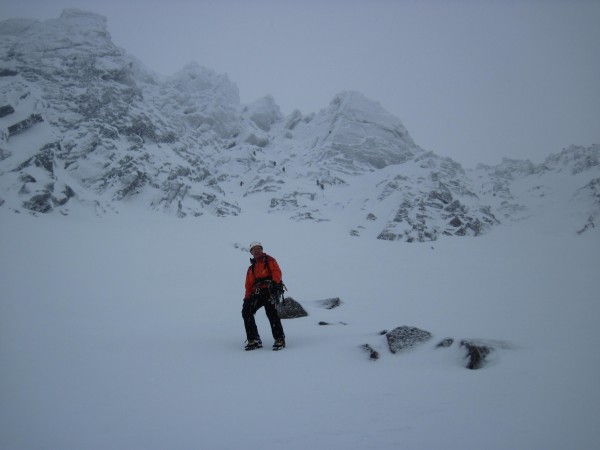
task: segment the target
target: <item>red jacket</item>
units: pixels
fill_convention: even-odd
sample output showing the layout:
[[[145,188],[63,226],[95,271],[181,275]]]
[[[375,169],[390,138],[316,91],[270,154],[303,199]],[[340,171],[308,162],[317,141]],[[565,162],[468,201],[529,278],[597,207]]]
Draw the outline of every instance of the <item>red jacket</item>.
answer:
[[[277,262],[274,258],[269,255],[263,253],[256,258],[251,259],[252,265],[248,268],[245,285],[245,299],[249,298],[255,291],[257,284],[260,285],[260,281],[267,279],[271,280],[275,283],[281,283],[282,279],[282,274]]]

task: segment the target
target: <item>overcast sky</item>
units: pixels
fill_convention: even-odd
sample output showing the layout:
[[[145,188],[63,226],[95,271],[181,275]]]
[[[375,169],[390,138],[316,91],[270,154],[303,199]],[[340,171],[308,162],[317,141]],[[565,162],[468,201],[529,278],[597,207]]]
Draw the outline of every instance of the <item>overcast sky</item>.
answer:
[[[238,86],[242,103],[249,103],[266,94],[272,94],[285,115],[297,108],[306,114],[325,108],[336,93],[346,90],[358,90],[400,118],[417,144],[444,156],[450,156],[468,168],[480,163],[497,164],[503,157],[530,159],[536,163],[570,145],[589,145],[600,142],[600,0],[522,0],[516,1],[437,0],[406,1],[396,0],[234,0],[0,0],[0,20],[17,17],[45,20],[59,17],[64,8],[75,7],[105,15],[113,42],[143,62],[150,69],[164,75],[174,74],[191,60],[226,75]]]

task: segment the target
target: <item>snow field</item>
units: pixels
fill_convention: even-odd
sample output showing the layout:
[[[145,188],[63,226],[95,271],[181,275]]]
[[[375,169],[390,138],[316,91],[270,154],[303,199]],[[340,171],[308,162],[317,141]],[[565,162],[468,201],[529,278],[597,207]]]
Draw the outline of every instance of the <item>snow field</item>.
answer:
[[[0,361],[4,374],[0,382],[0,447],[14,449],[238,449],[333,449],[453,448],[528,449],[596,448],[600,442],[597,347],[599,242],[596,235],[536,235],[530,223],[501,227],[480,238],[450,238],[424,244],[401,244],[351,237],[333,223],[297,223],[272,215],[177,220],[144,213],[100,218],[29,217],[1,211],[0,264]],[[268,323],[261,309],[256,318],[266,348],[245,353],[241,310],[243,283],[249,255],[244,249],[251,240],[262,240],[266,251],[279,260],[290,295],[306,307],[309,317],[283,321],[288,347],[272,353]],[[448,349],[433,348],[445,337],[491,339],[508,345],[491,354],[489,363],[478,372],[465,369],[464,351],[456,343]],[[402,325],[417,326],[434,334],[432,341],[402,354],[391,354],[380,331]],[[344,304],[332,310],[322,309],[317,300],[339,296]],[[369,344],[381,354],[378,361],[370,361],[361,345]]]

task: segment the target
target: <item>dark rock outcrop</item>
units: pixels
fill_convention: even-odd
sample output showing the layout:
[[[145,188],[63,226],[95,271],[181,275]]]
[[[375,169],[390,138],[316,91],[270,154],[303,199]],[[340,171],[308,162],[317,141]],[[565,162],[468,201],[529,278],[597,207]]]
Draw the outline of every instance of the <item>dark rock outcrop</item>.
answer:
[[[39,114],[31,114],[29,117],[15,124],[8,127],[8,136],[12,136],[21,132],[31,127],[37,123],[43,122],[43,117]]]
[[[467,368],[473,370],[481,368],[485,364],[485,359],[493,349],[493,348],[488,345],[468,340],[462,340],[460,344],[461,346],[467,348],[467,355],[468,361]]]
[[[290,297],[286,297],[277,307],[278,312],[281,319],[290,319],[304,317],[309,315],[304,309],[299,302]]]
[[[322,307],[326,309],[333,309],[339,306],[343,303],[339,297],[334,297],[336,298],[330,298],[318,301],[318,304]]]
[[[0,106],[0,118],[4,117],[15,112],[14,108],[10,105],[2,105],[4,106]]]
[[[360,347],[368,353],[371,360],[375,360],[379,359],[379,353],[375,350],[368,344],[365,344]]]
[[[453,338],[446,338],[437,344],[436,348],[445,348],[449,347],[453,344],[454,340]]]
[[[242,106],[238,89],[226,76],[192,62],[169,78],[158,77],[112,42],[105,17],[82,10],[65,10],[59,18],[46,21],[1,21],[0,116],[4,126],[0,127],[0,196],[17,211],[52,212],[68,215],[78,206],[92,209],[98,214],[125,209],[135,204],[180,217],[239,215],[255,208],[254,195],[268,195],[264,212],[285,214],[293,221],[347,221],[344,211],[363,210],[347,227],[351,235],[403,242],[430,242],[446,236],[478,236],[507,220],[520,220],[551,203],[545,197],[562,190],[561,186],[549,187],[554,181],[553,172],[579,176],[579,188],[572,199],[560,199],[584,219],[573,231],[584,233],[598,228],[600,213],[599,193],[600,145],[568,148],[539,165],[526,161],[504,159],[502,165],[466,170],[457,162],[421,148],[414,142],[400,120],[358,92],[341,92],[321,111],[304,116],[297,110],[285,118],[271,95]],[[48,184],[69,185],[78,196],[69,202],[52,201]],[[40,150],[21,151],[19,133],[35,136]],[[39,184],[23,186],[22,177],[35,176]],[[528,185],[529,189],[512,190],[515,182]],[[334,188],[339,201],[333,203],[329,193]]]
[[[430,332],[414,327],[400,326],[385,334],[387,339],[390,351],[394,353],[410,348],[425,342],[431,338],[432,334]]]

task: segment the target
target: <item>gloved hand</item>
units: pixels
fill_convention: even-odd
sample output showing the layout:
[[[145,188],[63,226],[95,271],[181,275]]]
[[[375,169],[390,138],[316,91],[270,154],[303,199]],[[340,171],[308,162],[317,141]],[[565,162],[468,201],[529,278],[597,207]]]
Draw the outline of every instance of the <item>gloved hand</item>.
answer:
[[[282,296],[284,291],[284,288],[283,283],[272,283],[270,286],[270,292],[273,296],[278,297]]]
[[[272,283],[270,286],[270,297],[271,303],[278,304],[281,300],[283,296],[284,291],[284,287],[283,283]]]

